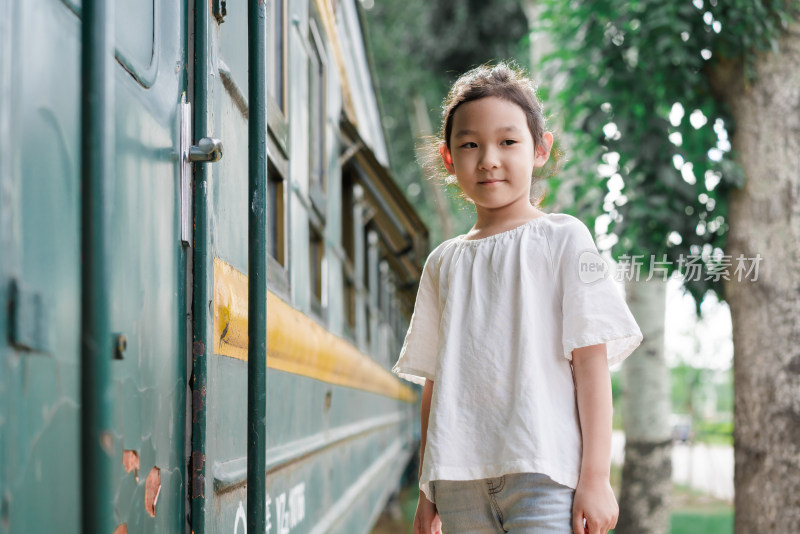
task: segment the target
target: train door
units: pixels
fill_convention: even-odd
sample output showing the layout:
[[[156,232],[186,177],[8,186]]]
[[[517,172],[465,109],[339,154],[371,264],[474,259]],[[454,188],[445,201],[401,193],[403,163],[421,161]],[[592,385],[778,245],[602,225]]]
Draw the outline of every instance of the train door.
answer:
[[[379,223],[387,235],[403,210],[390,200],[402,195],[370,151],[368,157],[356,154],[367,147],[350,120],[344,121],[352,136],[341,133],[343,88],[348,68],[367,73],[366,57],[338,43],[339,32],[352,36],[357,51],[362,38],[355,4],[317,0],[266,1],[268,94],[248,94],[248,12],[244,3],[195,0],[192,71],[193,140],[201,147],[224,146],[224,157],[212,165],[196,165],[194,169],[190,479],[191,529],[196,534],[211,532],[246,533],[246,510],[257,483],[264,484],[265,534],[366,532],[396,485],[411,453],[408,429],[415,395],[374,358],[390,342],[391,302],[388,262],[380,262]],[[268,250],[269,304],[266,463],[264,477],[248,481],[248,288],[255,278],[249,276],[248,213],[253,211],[248,192],[248,127],[258,117],[253,111],[267,95],[267,151],[260,161],[268,166]],[[358,169],[359,213],[367,211],[366,194],[373,203],[369,228],[349,226],[347,240],[360,243],[361,251],[348,256],[342,245],[342,212],[341,164],[351,158]],[[341,315],[346,309],[345,297],[370,304],[370,344],[366,341],[367,315],[359,315],[362,335],[348,335]],[[394,258],[407,254],[403,228],[389,249]],[[353,285],[347,296],[341,282],[345,262],[349,263]],[[373,114],[363,114],[363,127],[379,126]],[[365,287],[361,270],[364,264],[370,265],[369,287]],[[372,88],[360,87],[360,94],[369,95]],[[366,177],[366,168],[381,174]]]
[[[191,211],[181,174],[185,124],[183,100],[187,91],[187,13],[185,3],[166,0],[119,0],[114,3],[115,49],[113,112],[113,176],[108,177],[108,238],[109,325],[117,344],[112,374],[115,408],[112,419],[119,432],[119,444],[113,458],[120,477],[113,488],[116,525],[125,525],[128,532],[175,533],[186,529],[186,400],[188,331],[187,310],[187,282],[190,253],[187,225]]]
[[[192,378],[190,486],[191,526],[193,533],[220,532],[244,534],[246,530],[247,478],[247,391],[248,387],[247,330],[240,330],[238,345],[244,356],[239,358],[220,356],[220,345],[226,330],[247,322],[248,213],[248,6],[243,2],[195,1],[194,24],[194,62],[191,77],[194,139],[215,140],[221,143],[225,155],[214,165],[194,165],[194,220]],[[233,296],[226,307],[221,307],[220,293]]]
[[[92,462],[81,463],[81,387],[104,387],[103,408],[110,411],[111,431],[100,440],[111,471],[95,513],[103,515],[104,531],[173,533],[185,530],[187,482],[185,464],[187,316],[187,246],[181,235],[182,200],[180,183],[181,95],[186,92],[186,3],[163,0],[116,0],[109,12],[110,43],[106,85],[109,89],[107,160],[113,163],[103,179],[104,271],[89,283],[105,283],[107,297],[101,305],[112,334],[98,354],[112,361],[106,384],[81,384],[81,277],[86,266],[81,257],[81,213],[87,197],[81,189],[80,154],[81,48],[82,2],[75,0],[34,0],[4,3],[0,41],[0,131],[0,300],[0,532],[81,532],[82,479],[92,468]]]

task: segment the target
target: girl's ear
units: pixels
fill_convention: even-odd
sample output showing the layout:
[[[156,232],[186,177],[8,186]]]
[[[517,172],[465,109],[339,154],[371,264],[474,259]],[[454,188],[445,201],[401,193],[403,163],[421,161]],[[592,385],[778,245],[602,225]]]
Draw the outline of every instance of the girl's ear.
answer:
[[[440,152],[444,166],[449,174],[455,174],[455,171],[452,159],[451,153],[446,144],[443,141],[440,145]]]
[[[535,149],[534,166],[539,167],[543,166],[549,158],[554,140],[552,133],[548,131],[543,134],[542,144]]]

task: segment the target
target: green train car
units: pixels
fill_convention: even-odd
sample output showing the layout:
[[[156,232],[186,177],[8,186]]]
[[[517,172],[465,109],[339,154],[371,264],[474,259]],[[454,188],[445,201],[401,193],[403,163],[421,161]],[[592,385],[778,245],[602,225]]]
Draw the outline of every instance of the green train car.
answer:
[[[418,447],[418,390],[390,373],[407,326],[428,244],[427,230],[391,177],[363,32],[359,0],[195,0],[0,0],[0,245],[0,533],[246,533],[249,497],[268,534],[369,533]],[[248,419],[248,392],[264,360],[265,417]],[[264,468],[248,478],[248,443],[264,443]],[[266,302],[266,326],[249,315]],[[248,304],[261,286],[267,298]]]

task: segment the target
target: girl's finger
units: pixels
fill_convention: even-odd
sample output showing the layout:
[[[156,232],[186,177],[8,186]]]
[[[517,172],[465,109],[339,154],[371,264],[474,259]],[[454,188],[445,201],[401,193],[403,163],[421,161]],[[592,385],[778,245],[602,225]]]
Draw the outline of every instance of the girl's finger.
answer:
[[[573,521],[572,519],[573,534],[585,534],[583,518],[583,514],[580,512],[573,512]]]

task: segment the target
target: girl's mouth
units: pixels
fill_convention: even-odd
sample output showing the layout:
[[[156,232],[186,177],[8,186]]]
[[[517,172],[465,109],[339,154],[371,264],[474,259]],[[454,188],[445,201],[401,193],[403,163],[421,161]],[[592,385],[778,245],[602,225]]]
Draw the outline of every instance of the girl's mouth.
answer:
[[[484,181],[478,182],[480,186],[481,185],[491,185],[499,183],[503,181],[504,180],[486,180],[488,181]]]

